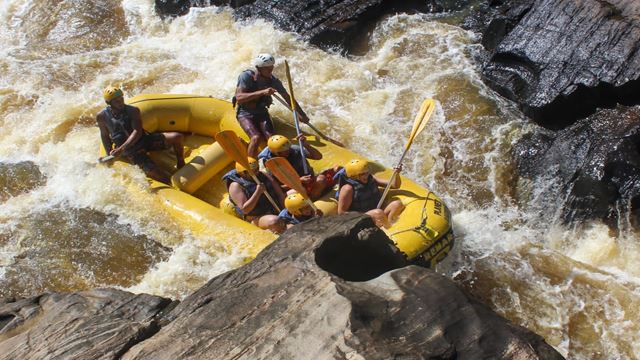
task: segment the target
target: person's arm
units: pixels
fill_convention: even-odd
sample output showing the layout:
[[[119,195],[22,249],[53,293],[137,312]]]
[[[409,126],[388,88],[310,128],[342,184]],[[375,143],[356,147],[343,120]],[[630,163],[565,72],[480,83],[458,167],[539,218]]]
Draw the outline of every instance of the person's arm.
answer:
[[[338,208],[337,210],[338,214],[343,214],[349,211],[351,204],[353,200],[354,192],[353,186],[349,184],[346,184],[341,187],[339,191],[340,191],[338,201]]]
[[[265,186],[261,184],[257,186],[256,190],[248,200],[246,196],[242,187],[236,182],[232,182],[229,187],[229,195],[235,205],[239,207],[244,214],[250,213],[254,209],[265,190]]]
[[[322,153],[308,143],[305,138],[304,135],[300,134],[300,135],[296,137],[296,140],[302,140],[302,143],[304,147],[303,151],[306,158],[314,160],[319,160],[323,158],[323,157]]]
[[[97,123],[100,131],[100,135],[102,144],[106,152],[106,154],[110,154],[111,151],[113,146],[113,143],[110,136],[109,131],[107,127],[101,114],[98,114],[96,118]]]
[[[141,117],[139,109],[134,107],[133,111],[130,115],[131,119],[132,131],[126,141],[120,146],[112,150],[110,154],[115,156],[119,156],[131,146],[137,142],[142,136],[144,132],[142,125]],[[126,108],[122,110],[126,112]]]
[[[401,178],[400,173],[402,170],[402,165],[401,165],[393,169],[398,171],[393,184],[391,186],[392,189],[397,189],[400,187],[401,183]],[[378,186],[382,187],[386,187],[389,182],[389,180],[383,180],[378,178],[374,176],[374,179],[378,185]]]
[[[242,104],[254,101],[264,96],[269,96],[275,93],[277,91],[273,88],[268,88],[260,90],[253,92],[247,92],[243,87],[237,87],[235,95],[236,97],[236,101],[238,104]]]

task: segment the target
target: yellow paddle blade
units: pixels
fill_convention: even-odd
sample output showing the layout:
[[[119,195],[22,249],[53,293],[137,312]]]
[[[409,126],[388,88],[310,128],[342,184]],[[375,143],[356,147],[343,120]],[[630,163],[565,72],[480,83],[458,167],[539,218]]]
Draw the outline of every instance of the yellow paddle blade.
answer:
[[[300,177],[296,171],[289,162],[285,158],[279,157],[275,157],[266,161],[265,165],[278,180],[290,188],[301,194],[304,198],[308,200],[309,198],[305,189],[300,180]]]
[[[249,165],[247,149],[235,132],[231,130],[227,130],[219,132],[214,136],[216,140],[226,153],[236,162],[240,164],[247,169],[251,174],[252,172]]]
[[[290,96],[291,108],[295,115],[296,108],[296,104],[293,90],[291,74],[290,73],[290,69],[287,61],[285,59],[285,67],[288,86],[289,94]]]
[[[425,127],[433,113],[435,109],[435,101],[430,98],[426,98],[423,102],[419,111],[415,118],[411,134],[407,143],[405,149],[408,149],[414,139]]]

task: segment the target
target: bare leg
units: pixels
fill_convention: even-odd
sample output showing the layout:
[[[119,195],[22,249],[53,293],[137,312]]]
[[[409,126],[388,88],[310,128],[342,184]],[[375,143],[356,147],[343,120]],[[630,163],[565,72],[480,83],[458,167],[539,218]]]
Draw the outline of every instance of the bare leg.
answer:
[[[263,215],[258,220],[258,226],[263,229],[271,231],[275,233],[282,233],[286,228],[285,224],[280,219],[277,215]]]
[[[184,156],[184,148],[183,143],[184,135],[178,132],[167,132],[162,134],[165,136],[166,143],[172,147],[176,155],[177,165],[178,170],[185,165]]]
[[[325,191],[328,185],[327,181],[326,176],[321,174],[322,175],[318,175],[314,183],[309,195],[312,200],[315,200],[321,197]]]
[[[259,135],[255,135],[250,138],[250,141],[248,147],[248,154],[250,157],[257,158],[258,152],[258,147],[260,143],[261,138]]]
[[[390,226],[388,219],[386,215],[382,209],[373,209],[368,211],[364,214],[368,215],[373,218],[375,224],[379,227],[389,228]]]
[[[397,218],[402,211],[403,211],[405,207],[400,200],[394,200],[385,207],[384,212],[386,215],[389,223],[394,223]]]

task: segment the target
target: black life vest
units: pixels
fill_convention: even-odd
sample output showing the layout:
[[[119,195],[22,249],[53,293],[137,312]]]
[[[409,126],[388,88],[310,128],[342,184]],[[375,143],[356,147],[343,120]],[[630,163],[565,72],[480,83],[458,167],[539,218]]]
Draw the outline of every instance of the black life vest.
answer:
[[[252,80],[247,85],[246,92],[253,92],[271,87],[274,87],[277,79],[273,74],[272,77],[268,79],[266,78],[262,78],[258,81],[258,74],[252,70],[248,69],[242,72],[249,74]],[[273,101],[272,96],[261,96],[256,103],[255,109],[247,109],[254,111],[263,109],[265,110],[272,105]],[[232,101],[233,106],[235,106],[237,97],[233,96]],[[238,106],[238,111],[242,106],[242,105]]]
[[[237,182],[242,188],[248,200],[255,192],[257,188],[257,184],[251,180],[248,180],[240,176],[235,169],[234,169],[226,173],[222,178],[225,183],[228,190],[232,182]],[[237,206],[229,196],[229,198],[239,216],[256,216],[268,214],[278,214],[277,209],[275,209],[266,196],[263,194],[260,198],[257,204],[251,212],[244,214],[241,210],[239,206]],[[257,175],[258,179],[266,186],[266,190],[271,195],[273,199],[277,199],[277,197],[271,183],[270,179],[262,173],[258,172]]]
[[[131,114],[135,108],[126,104],[119,118],[114,115],[111,106],[108,106],[101,111],[100,115],[105,121],[111,139],[115,145],[117,147],[123,144],[128,138],[133,131],[131,120]]]
[[[335,174],[333,178],[339,180],[339,187],[336,193],[336,197],[338,200],[340,188],[347,183],[353,186],[354,190],[353,198],[350,206],[349,211],[365,212],[375,208],[377,205],[382,195],[377,183],[371,174],[369,176],[366,184],[364,184],[347,176],[345,170],[342,169]]]

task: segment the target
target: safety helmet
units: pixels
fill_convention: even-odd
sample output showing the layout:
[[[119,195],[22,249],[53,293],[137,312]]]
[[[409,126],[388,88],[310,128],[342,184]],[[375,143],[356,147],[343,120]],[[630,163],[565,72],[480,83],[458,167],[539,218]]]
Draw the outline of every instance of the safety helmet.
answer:
[[[366,160],[356,159],[351,159],[345,166],[345,170],[348,177],[354,178],[361,174],[369,171],[369,165]]]
[[[291,214],[296,215],[300,215],[300,211],[308,205],[304,197],[299,193],[294,193],[287,196],[284,201],[285,207]]]
[[[290,140],[281,135],[274,135],[269,138],[269,139],[267,143],[269,150],[273,153],[280,153],[289,150],[291,146]]]
[[[266,53],[262,53],[257,56],[254,60],[254,65],[257,67],[266,67],[273,66],[275,65],[275,61],[274,57],[270,54]]]
[[[255,158],[251,157],[248,157],[248,161],[250,169],[254,172],[254,173],[258,171],[259,166],[258,162]],[[241,173],[248,170],[243,165],[237,162],[236,161],[235,168],[238,173]]]
[[[103,96],[106,103],[110,103],[113,99],[120,97],[124,95],[121,89],[111,86],[105,89],[103,93]]]

